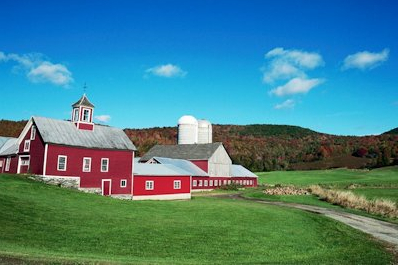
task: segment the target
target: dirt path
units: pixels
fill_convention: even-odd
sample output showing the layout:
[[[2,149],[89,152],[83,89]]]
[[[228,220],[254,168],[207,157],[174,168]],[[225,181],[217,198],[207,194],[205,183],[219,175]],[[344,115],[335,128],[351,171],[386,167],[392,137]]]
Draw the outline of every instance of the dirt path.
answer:
[[[277,202],[261,200],[257,199],[245,198],[238,194],[229,194],[227,195],[216,195],[219,197],[224,197],[232,199],[239,199],[248,200],[256,202],[270,205],[274,205],[299,209],[310,212],[323,215],[343,223],[373,236],[373,237],[386,243],[390,248],[389,250],[393,252],[396,257],[398,256],[398,225],[375,219],[332,209],[308,205],[299,204],[293,203]]]

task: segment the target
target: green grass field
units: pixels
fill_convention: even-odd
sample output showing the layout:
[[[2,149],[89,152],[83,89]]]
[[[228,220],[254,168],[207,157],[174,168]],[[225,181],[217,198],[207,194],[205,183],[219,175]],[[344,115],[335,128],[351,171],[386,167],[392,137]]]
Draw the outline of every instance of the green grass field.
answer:
[[[275,263],[302,264],[389,264],[393,257],[386,252],[380,244],[373,241],[366,235],[349,227],[324,217],[297,210],[259,204],[247,201],[203,197],[187,201],[123,201],[51,186],[10,175],[0,175],[0,255],[4,261],[7,256],[52,263],[62,261],[77,263],[89,262],[148,264],[246,264]]]
[[[371,188],[359,188],[351,190],[351,191],[355,193],[355,194],[362,195],[369,199],[375,199],[379,198],[388,199],[398,204],[398,188],[382,188],[375,187]]]
[[[288,184],[300,186],[308,186],[314,184],[318,184],[329,185],[337,187],[345,187],[351,184],[358,184],[364,186],[373,186],[394,187],[398,188],[398,167],[389,167],[387,168],[383,168],[371,170],[359,170],[341,169],[325,170],[303,171],[286,171],[264,172],[255,173],[259,176],[259,183],[268,184]]]

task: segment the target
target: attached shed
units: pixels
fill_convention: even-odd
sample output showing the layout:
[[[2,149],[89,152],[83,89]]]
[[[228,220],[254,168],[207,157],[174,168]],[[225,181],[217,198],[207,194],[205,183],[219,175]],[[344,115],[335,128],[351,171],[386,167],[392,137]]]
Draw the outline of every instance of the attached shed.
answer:
[[[17,138],[5,137],[0,137],[0,173],[13,173],[13,174],[17,173],[18,161],[18,157],[17,155],[18,151]]]
[[[133,191],[133,200],[164,200],[187,199],[191,199],[191,177],[190,173],[180,168],[170,164],[135,163],[134,166]]]

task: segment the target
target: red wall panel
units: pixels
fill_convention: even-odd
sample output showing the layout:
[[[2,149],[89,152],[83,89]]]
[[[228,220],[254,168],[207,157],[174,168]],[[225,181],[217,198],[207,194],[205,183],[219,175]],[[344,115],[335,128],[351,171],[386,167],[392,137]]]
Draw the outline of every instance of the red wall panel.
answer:
[[[203,170],[208,173],[208,160],[190,160],[190,162],[191,162]]]
[[[28,172],[33,174],[37,174],[39,175],[43,174],[43,170],[44,156],[45,145],[43,141],[39,131],[37,129],[36,131],[36,135],[34,140],[30,140],[32,128],[29,128],[28,132],[27,132],[22,141],[19,147],[19,154],[22,155],[30,155],[30,163]],[[28,152],[24,152],[24,146],[25,140],[29,140],[31,141],[30,142],[30,151]],[[20,172],[23,173],[23,170]]]
[[[46,175],[67,176],[80,176],[80,184],[82,188],[102,188],[101,179],[112,179],[112,194],[131,194],[131,184],[134,151],[122,150],[114,150],[92,149],[49,144],[48,147],[47,156]],[[67,156],[67,166],[66,171],[57,171],[58,155],[63,155]],[[91,172],[83,172],[83,157],[91,157]],[[101,158],[109,158],[109,168],[108,172],[101,172]],[[120,187],[120,183],[122,179],[127,180],[127,187]]]
[[[154,195],[171,194],[190,193],[190,176],[150,176],[134,175],[133,191],[133,195]],[[146,190],[145,181],[154,181],[154,190]],[[174,180],[181,180],[181,189],[174,189]]]
[[[245,183],[247,184],[242,186],[249,187],[256,187],[257,185],[257,178],[247,177],[192,177],[192,183],[195,179],[197,183],[196,187],[192,184],[192,188],[193,190],[212,189],[219,188],[220,184],[216,186],[215,185],[215,180],[219,181],[218,182],[222,181],[222,186],[227,185],[223,183],[225,182],[224,181],[234,181],[247,180],[245,181],[251,180],[253,181],[253,185],[249,185],[249,181]],[[200,187],[199,185],[199,181],[202,181],[202,185]],[[207,186],[203,185],[205,184],[205,180],[207,180]],[[210,180],[214,181],[211,183],[214,185],[210,185]]]

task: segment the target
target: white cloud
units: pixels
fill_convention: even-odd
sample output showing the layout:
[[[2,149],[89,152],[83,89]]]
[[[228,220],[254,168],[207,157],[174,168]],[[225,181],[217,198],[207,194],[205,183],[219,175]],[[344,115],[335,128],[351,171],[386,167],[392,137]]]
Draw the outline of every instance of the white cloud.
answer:
[[[55,85],[66,86],[73,82],[72,73],[68,70],[66,66],[62,64],[55,64],[47,60],[43,59],[44,55],[35,53],[21,55],[12,53],[6,54],[0,51],[0,62],[7,62],[12,61],[17,63],[16,69],[20,69],[26,73],[26,75],[31,82],[51,83]]]
[[[306,71],[311,70],[324,65],[324,62],[321,55],[317,53],[313,52],[309,52],[298,50],[286,50],[283,48],[279,47],[273,49],[266,53],[265,58],[270,61],[266,67],[262,68],[263,72],[263,82],[270,84],[276,81],[289,79],[295,77],[306,77]]]
[[[298,94],[304,94],[308,92],[315,87],[324,82],[324,81],[325,80],[316,78],[310,79],[297,77],[292,79],[285,84],[277,87],[269,92],[277,96],[282,96]]]
[[[290,109],[294,108],[296,103],[295,102],[294,100],[290,99],[287,100],[282,103],[275,105],[274,108],[279,110],[280,109]]]
[[[111,117],[110,115],[97,115],[99,116],[95,116],[94,118],[99,121],[102,122],[106,123],[110,121]]]
[[[170,78],[173,77],[184,77],[187,73],[187,72],[182,70],[179,66],[171,64],[166,64],[164,65],[160,65],[146,70],[146,73],[162,77]]]
[[[374,53],[367,51],[360,52],[353,54],[347,56],[344,60],[342,70],[345,70],[353,68],[362,69],[360,70],[372,69],[378,66],[385,61],[388,60],[389,54],[389,49],[385,48],[387,49],[385,49],[378,53]]]

